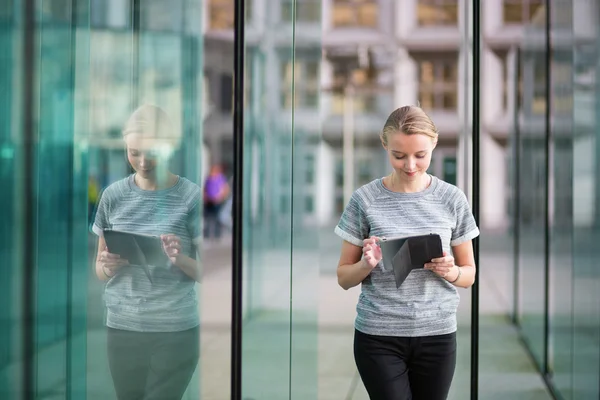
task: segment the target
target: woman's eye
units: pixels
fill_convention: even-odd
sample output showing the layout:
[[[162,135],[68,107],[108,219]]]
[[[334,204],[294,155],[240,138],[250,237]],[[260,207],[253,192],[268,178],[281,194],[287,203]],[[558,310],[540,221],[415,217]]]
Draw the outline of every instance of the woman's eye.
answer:
[[[417,155],[417,158],[421,159],[425,158],[425,155]]]

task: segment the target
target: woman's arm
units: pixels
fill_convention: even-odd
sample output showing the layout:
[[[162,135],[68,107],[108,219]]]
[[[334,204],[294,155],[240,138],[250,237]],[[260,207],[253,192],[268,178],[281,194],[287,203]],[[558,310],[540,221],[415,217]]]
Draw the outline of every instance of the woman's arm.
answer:
[[[200,257],[199,253],[200,252],[196,251],[197,256],[197,260],[187,256],[179,254],[175,259],[174,265],[180,269],[187,275],[191,278],[198,282],[201,282],[202,273],[201,269],[201,265],[199,261]]]
[[[338,284],[344,289],[347,290],[360,284],[371,272],[372,268],[365,259],[362,258],[363,248],[355,245],[347,241],[343,241],[340,258],[337,269]]]
[[[448,274],[445,279],[453,284],[453,285],[464,288],[468,288],[473,285],[476,275],[476,268],[472,240],[469,240],[452,248],[455,264],[453,268]]]
[[[97,256],[95,262],[95,272],[98,279],[104,282],[108,281],[111,278],[117,273],[118,269],[128,264],[127,260],[122,260],[119,256],[108,252],[106,243],[104,237],[99,237],[98,242]]]

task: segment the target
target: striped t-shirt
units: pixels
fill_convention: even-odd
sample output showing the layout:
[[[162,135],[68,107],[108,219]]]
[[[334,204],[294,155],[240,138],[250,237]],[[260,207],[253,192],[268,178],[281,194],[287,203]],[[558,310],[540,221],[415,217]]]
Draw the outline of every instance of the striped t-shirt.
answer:
[[[384,186],[382,178],[375,180],[363,186],[354,192],[335,230],[341,238],[362,248],[363,239],[373,236],[384,237],[405,237],[433,233],[441,235],[444,250],[450,253],[451,247],[475,238],[479,232],[466,197],[460,189],[433,176],[430,186],[423,191],[415,193],[402,193],[391,191]],[[459,296],[456,287],[430,270],[420,269],[413,270],[399,288],[396,288],[393,271],[385,270],[380,262],[362,282],[355,323],[356,329],[366,334],[409,337],[447,334],[456,331],[456,313],[459,301]]]
[[[148,266],[152,279],[152,284],[140,266],[124,266],[105,284],[104,299],[107,310],[107,326],[116,329],[144,332],[170,332],[186,330],[197,326],[199,321],[195,281],[174,265]],[[92,230],[101,237],[104,229],[109,229],[150,235],[175,234],[181,239],[182,253],[196,259],[194,245],[201,236],[200,224],[201,190],[199,186],[180,176],[175,185],[167,189],[154,191],[142,190],[135,183],[133,174],[126,178],[112,184],[105,189],[99,202],[94,224]]]

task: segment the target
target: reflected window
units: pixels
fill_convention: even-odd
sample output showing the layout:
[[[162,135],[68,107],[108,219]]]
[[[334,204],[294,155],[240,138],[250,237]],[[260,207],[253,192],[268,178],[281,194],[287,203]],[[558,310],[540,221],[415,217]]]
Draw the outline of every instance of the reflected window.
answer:
[[[458,26],[458,0],[419,0],[417,7],[417,17],[418,25],[425,26]]]
[[[314,196],[310,195],[306,195],[304,201],[304,209],[306,213],[314,213],[315,209],[314,204]]]
[[[315,182],[315,158],[313,154],[307,154],[305,158],[306,173],[305,178],[305,183],[308,184],[314,184]]]
[[[209,7],[209,29],[214,30],[228,30],[233,29],[234,25],[234,0],[210,0]]]
[[[505,24],[526,24],[532,20],[539,8],[543,4],[543,0],[504,0],[503,5],[503,18]]]
[[[372,28],[377,27],[379,10],[378,3],[376,0],[333,0],[332,16],[333,20],[332,22],[334,27],[367,27]]]
[[[445,58],[424,60],[418,61],[419,85],[419,101],[422,108],[428,110],[436,109],[453,110],[457,110],[458,93],[457,89],[458,77],[458,59],[454,57],[452,58]]]
[[[296,5],[295,16],[295,20],[301,22],[319,22],[321,17],[321,0],[282,0],[281,7],[281,19],[284,21],[291,22],[294,16],[294,4]]]
[[[141,28],[144,30],[161,31],[174,32],[182,30],[183,14],[183,5],[181,0],[174,1],[152,0],[150,1],[144,0],[143,5],[140,10],[141,14]]]
[[[503,93],[502,94],[502,100],[503,110],[508,110],[508,100],[509,93],[514,89],[515,85],[518,92],[518,98],[521,102],[523,98],[523,86],[522,75],[518,72],[518,82],[513,81],[509,81],[509,70],[512,66],[508,65],[508,54],[506,53],[501,56],[502,72],[503,85],[502,86]],[[520,68],[520,66],[517,67]]]
[[[293,63],[290,61],[284,61],[280,63],[281,77],[281,106],[289,110],[292,106],[303,108],[318,108],[319,78],[319,61],[313,60],[304,60]],[[291,96],[294,95],[294,100]]]
[[[42,2],[37,2],[40,12],[37,14],[40,15],[43,22],[47,22],[51,21],[58,22],[71,22],[71,1],[67,0],[47,0]]]
[[[371,113],[377,111],[377,75],[375,70],[371,68],[358,68],[354,69],[349,72],[345,71],[348,60],[344,59],[332,60],[332,64],[334,72],[334,78],[333,87],[336,89],[331,97],[331,113],[335,115],[343,115],[344,111],[345,86],[351,82],[354,87],[354,94],[351,99],[352,103],[352,108],[354,113]]]
[[[443,162],[443,180],[453,185],[457,185],[457,158],[454,156],[447,156],[449,157],[444,157]]]

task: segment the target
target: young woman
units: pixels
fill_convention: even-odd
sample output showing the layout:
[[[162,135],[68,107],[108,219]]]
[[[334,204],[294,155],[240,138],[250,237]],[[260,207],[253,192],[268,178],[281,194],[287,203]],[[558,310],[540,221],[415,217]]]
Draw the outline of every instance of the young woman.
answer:
[[[105,282],[104,297],[107,310],[106,324],[108,328],[108,361],[118,399],[181,399],[197,365],[199,350],[199,320],[195,284],[200,278],[196,255],[196,246],[201,237],[200,222],[202,195],[199,186],[184,178],[173,174],[168,169],[168,156],[173,145],[171,125],[167,115],[160,108],[146,105],[139,108],[132,114],[123,131],[128,161],[135,172],[129,176],[108,186],[102,194],[92,230],[99,236],[95,271],[98,278]],[[109,250],[103,237],[105,229],[160,236],[163,249],[170,261],[165,265],[147,266],[151,280],[140,266],[132,265]]]
[[[382,144],[387,153],[393,170],[390,175],[370,182],[354,192],[335,230],[343,240],[341,255],[337,271],[338,281],[342,288],[347,289],[361,284],[361,293],[358,304],[355,325],[354,351],[355,361],[362,380],[372,400],[446,400],[454,373],[456,360],[456,312],[459,301],[457,287],[467,288],[473,284],[476,270],[471,239],[480,235],[465,195],[458,188],[427,173],[438,136],[436,128],[424,111],[417,107],[405,106],[394,111],[386,122],[381,135]],[[406,237],[437,232],[441,237],[445,256],[432,260],[422,269],[413,270],[399,288],[396,288],[393,272],[382,269],[382,253],[378,243],[381,237]]]

